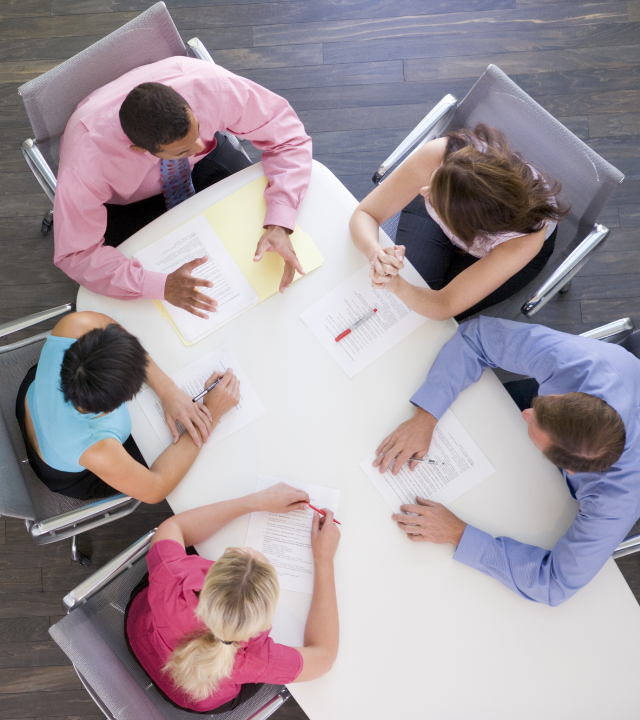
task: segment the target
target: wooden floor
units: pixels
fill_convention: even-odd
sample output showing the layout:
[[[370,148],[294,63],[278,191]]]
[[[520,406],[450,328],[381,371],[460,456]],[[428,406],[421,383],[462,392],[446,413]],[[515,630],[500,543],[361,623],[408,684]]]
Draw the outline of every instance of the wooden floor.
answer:
[[[540,103],[627,176],[600,220],[614,230],[605,247],[575,279],[570,293],[551,302],[535,319],[544,324],[575,333],[628,314],[640,323],[640,1],[588,3],[566,0],[413,0],[165,0],[184,39],[199,36],[218,63],[287,97],[313,138],[315,157],[329,167],[358,199],[369,193],[372,171],[432,106],[449,91],[461,99],[489,63],[495,63]],[[153,3],[148,0],[0,0],[0,323],[75,299],[76,285],[52,265],[52,241],[39,236],[40,219],[50,205],[23,162],[18,145],[31,131],[16,88],[127,22]],[[0,720],[24,718],[82,720],[101,717],[60,651],[49,639],[46,628],[60,616],[60,599],[87,571],[69,562],[67,542],[35,549],[20,522],[0,519]],[[91,545],[96,568],[160,521],[170,512],[164,503],[90,534],[81,543]],[[619,562],[636,597],[640,599],[640,555]],[[305,718],[292,700],[275,717]]]

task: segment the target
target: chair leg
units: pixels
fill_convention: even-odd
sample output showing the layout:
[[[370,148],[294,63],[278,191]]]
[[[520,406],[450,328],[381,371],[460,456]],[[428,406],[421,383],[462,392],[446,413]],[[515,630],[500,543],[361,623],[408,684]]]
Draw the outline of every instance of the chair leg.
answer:
[[[572,281],[570,281],[566,284],[559,290],[559,294],[565,294],[569,291],[571,287]]]
[[[70,551],[72,561],[83,565],[84,566],[91,566],[91,560],[80,552],[77,547],[77,536],[72,536],[71,549],[71,553]]]
[[[46,214],[43,219],[41,227],[41,232],[44,236],[48,234],[53,224],[53,210],[49,210]]]

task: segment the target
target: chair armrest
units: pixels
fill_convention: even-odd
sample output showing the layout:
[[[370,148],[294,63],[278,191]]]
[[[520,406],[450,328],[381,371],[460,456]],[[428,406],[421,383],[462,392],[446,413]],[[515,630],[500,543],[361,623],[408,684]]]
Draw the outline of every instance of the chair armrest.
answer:
[[[458,104],[457,99],[449,93],[436,105],[380,166],[371,179],[376,186],[381,182],[386,173],[410,152],[413,153],[428,141],[437,137],[442,133],[448,124]]]
[[[121,573],[132,566],[135,562],[147,554],[155,529],[153,529],[86,579],[63,598],[62,603],[64,610],[68,613],[77,607],[85,603],[92,596]]]
[[[599,340],[606,342],[618,344],[624,341],[634,331],[635,327],[633,319],[626,317],[580,334],[583,337]]]
[[[51,201],[53,203],[57,182],[55,176],[41,152],[37,147],[35,140],[31,139],[27,139],[21,143],[21,148],[26,161],[41,186]]]
[[[195,57],[202,60],[215,64],[215,62],[206,48],[202,42],[197,38],[193,38],[187,42],[187,48],[190,53]]]
[[[640,551],[640,535],[635,535],[626,539],[617,547],[612,556],[615,559]]]
[[[17,320],[11,321],[0,325],[0,337],[6,336],[18,331],[28,328],[41,322],[61,316],[74,311],[76,307],[75,303],[68,303],[68,304],[60,306],[36,313]]]
[[[565,285],[571,280],[588,261],[592,255],[604,241],[610,232],[608,228],[597,223],[589,234],[569,255],[543,284],[525,303],[521,308],[521,312],[528,317],[532,317]]]
[[[291,693],[284,687],[280,692],[261,708],[249,717],[248,720],[265,720],[268,718],[291,697]]]
[[[98,501],[41,521],[31,526],[30,533],[34,539],[47,534],[57,533],[65,529],[73,526],[97,516],[115,512],[120,508],[135,501],[129,496],[122,494],[118,494]]]

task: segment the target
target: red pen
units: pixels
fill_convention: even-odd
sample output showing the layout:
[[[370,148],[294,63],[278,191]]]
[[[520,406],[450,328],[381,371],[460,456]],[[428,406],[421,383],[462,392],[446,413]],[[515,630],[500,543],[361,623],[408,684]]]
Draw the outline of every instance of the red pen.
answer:
[[[307,503],[311,509],[312,509],[320,514],[326,517],[326,513],[322,510],[314,506],[310,503]],[[334,519],[333,522],[340,525],[341,523],[338,521]]]
[[[338,342],[360,326],[363,323],[372,317],[377,312],[377,308],[370,311],[364,316],[357,321],[346,330],[340,334],[335,338],[335,341]]]

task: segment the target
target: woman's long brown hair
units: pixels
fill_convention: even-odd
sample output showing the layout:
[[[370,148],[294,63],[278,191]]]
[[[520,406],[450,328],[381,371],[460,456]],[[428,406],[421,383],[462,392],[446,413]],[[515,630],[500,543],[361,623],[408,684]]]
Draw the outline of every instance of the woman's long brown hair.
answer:
[[[518,232],[524,235],[541,230],[544,220],[559,221],[565,218],[570,208],[554,201],[561,189],[560,182],[537,169],[537,177],[522,157],[511,149],[504,134],[498,129],[479,124],[473,129],[447,133],[447,146],[442,164],[432,175],[430,186],[430,201],[437,214],[456,236],[470,247],[476,237],[501,232]]]

